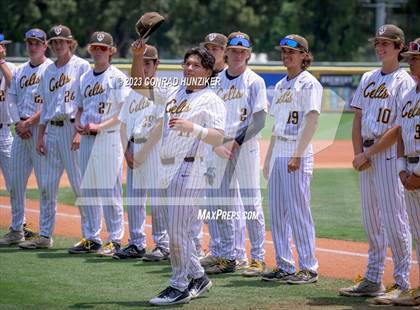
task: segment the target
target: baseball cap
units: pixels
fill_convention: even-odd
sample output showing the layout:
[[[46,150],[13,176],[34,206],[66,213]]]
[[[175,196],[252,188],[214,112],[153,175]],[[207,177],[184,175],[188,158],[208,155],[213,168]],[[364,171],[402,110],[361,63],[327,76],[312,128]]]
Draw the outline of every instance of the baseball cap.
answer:
[[[150,45],[146,45],[146,48],[144,54],[143,59],[148,60],[153,60],[158,59],[158,52],[156,48],[154,46]]]
[[[218,33],[211,33],[207,35],[206,35],[203,42],[200,43],[200,47],[206,48],[204,47],[207,45],[214,45],[219,46],[225,48],[227,44],[228,39],[227,38],[225,35]]]
[[[23,40],[27,41],[28,39],[32,39],[40,41],[44,43],[47,39],[46,40],[47,36],[46,34],[43,30],[36,28],[35,28],[28,30],[25,34],[25,39]]]
[[[101,31],[97,31],[92,34],[89,41],[89,44],[94,45],[99,45],[103,46],[112,47],[114,46],[114,43],[112,35],[106,32]]]
[[[404,33],[402,29],[401,29],[395,25],[391,24],[380,26],[376,32],[375,37],[369,39],[370,43],[371,42],[375,41],[375,39],[385,39],[397,42],[401,42],[404,43],[405,41]]]
[[[165,20],[163,16],[156,12],[148,12],[144,14],[143,14],[137,22],[135,26],[136,31],[140,37],[140,38],[145,39],[147,39],[164,21]]]
[[[239,31],[231,33],[228,37],[227,48],[227,49],[232,48],[242,49],[251,50],[252,48],[251,41],[249,35],[246,34]]]
[[[299,35],[293,34],[289,34],[291,35],[288,35],[280,41],[278,46],[274,47],[277,49],[281,50],[282,47],[284,47],[300,51],[308,52],[309,50],[309,46],[307,40],[303,37]]]
[[[70,28],[66,27],[68,26],[60,25],[56,25],[51,28],[48,35],[48,41],[50,41],[56,39],[70,40],[74,40]]]
[[[4,34],[0,34],[0,44],[8,44],[12,42],[13,41],[7,40],[6,41]]]
[[[420,38],[418,38],[408,44],[408,51],[401,53],[401,57],[402,56],[406,58],[410,58],[412,56],[420,55]]]

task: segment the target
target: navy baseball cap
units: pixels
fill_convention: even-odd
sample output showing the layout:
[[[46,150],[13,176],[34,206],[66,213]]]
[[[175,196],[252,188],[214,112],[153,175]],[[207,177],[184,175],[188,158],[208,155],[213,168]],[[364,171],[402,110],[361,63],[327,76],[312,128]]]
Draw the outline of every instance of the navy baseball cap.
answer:
[[[44,43],[47,39],[46,33],[43,30],[36,28],[28,30],[25,34],[25,39],[23,40],[27,41],[28,39],[32,39],[40,41]]]
[[[8,44],[12,42],[13,41],[7,40],[6,41],[4,34],[0,34],[0,44]]]

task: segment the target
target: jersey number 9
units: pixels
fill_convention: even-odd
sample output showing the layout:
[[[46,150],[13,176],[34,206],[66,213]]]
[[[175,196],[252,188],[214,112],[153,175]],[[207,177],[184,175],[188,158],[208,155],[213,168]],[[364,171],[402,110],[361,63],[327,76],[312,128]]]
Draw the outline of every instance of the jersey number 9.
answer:
[[[241,108],[240,111],[240,121],[245,121],[247,117],[247,108]]]

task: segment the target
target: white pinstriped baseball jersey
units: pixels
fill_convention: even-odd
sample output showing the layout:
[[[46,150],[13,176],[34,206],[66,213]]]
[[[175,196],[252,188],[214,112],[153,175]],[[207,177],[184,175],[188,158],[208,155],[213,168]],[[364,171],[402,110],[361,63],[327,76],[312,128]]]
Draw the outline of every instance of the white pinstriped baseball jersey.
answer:
[[[225,102],[227,116],[226,121],[225,136],[230,137],[235,137],[237,132],[249,124],[251,120],[251,115],[262,110],[267,110],[267,101],[265,81],[248,67],[241,75],[233,79],[229,79],[227,75],[227,69],[223,70],[219,75],[220,79],[220,84],[216,90],[217,95]]]
[[[67,64],[59,68],[56,67],[55,63],[50,64],[46,69],[43,76],[41,78],[37,92],[42,96],[43,102],[40,121],[40,124],[45,124],[51,120],[57,120],[70,119],[74,118],[77,111],[77,102],[81,101],[79,89],[80,85],[80,78],[82,74],[90,69],[89,63],[85,60],[73,55]]]
[[[290,80],[285,77],[278,82],[275,87],[275,93],[270,107],[269,112],[275,119],[273,135],[281,137],[293,141],[298,141],[305,127],[306,121],[306,114],[311,111],[316,111],[319,115],[321,111],[322,91],[323,89],[321,85],[313,75],[306,71],[302,71],[298,76]],[[308,144],[305,154],[312,153],[312,146]]]
[[[420,92],[417,93],[416,86],[410,90],[404,98],[399,105],[398,114],[397,118],[396,123],[401,126],[402,130],[402,136],[404,143],[405,150],[404,155],[411,155],[420,154]]]
[[[42,101],[41,98],[37,92],[39,82],[47,67],[54,62],[49,59],[45,59],[47,60],[37,66],[32,66],[29,61],[18,67],[14,75],[10,89],[8,94],[16,96],[16,101],[17,115],[12,115],[13,121],[15,122],[19,121],[19,118],[28,118],[32,116],[40,110]]]
[[[82,126],[85,126],[90,123],[98,124],[110,119],[119,114],[121,109],[130,90],[123,82],[127,76],[114,66],[110,65],[105,71],[99,74],[95,73],[92,68],[81,76],[80,81],[80,91],[81,101],[77,101],[78,107],[84,108],[80,121]],[[118,123],[114,129],[119,127]]]
[[[226,111],[224,107],[224,102],[215,95],[214,91],[207,87],[201,90],[190,93],[187,92],[185,87],[180,87],[174,95],[166,103],[163,129],[163,133],[161,151],[161,158],[172,158],[170,157],[182,158],[188,156],[204,156],[204,143],[184,132],[170,129],[168,125],[170,118],[175,117],[188,120],[201,126],[209,128],[214,128],[223,130],[225,125],[225,115]]]
[[[393,127],[397,114],[397,108],[402,99],[406,94],[414,85],[414,81],[406,71],[400,68],[391,73],[385,75],[378,69],[365,73],[362,78],[351,102],[351,106],[358,108],[362,110],[362,127],[361,134],[363,139],[373,139],[378,137],[385,133],[389,128]]]
[[[9,106],[7,98],[9,93],[10,93],[10,87],[7,87],[5,78],[3,75],[2,71],[0,71],[0,123],[5,124],[12,122],[9,111]],[[9,62],[5,62],[13,75],[15,75],[16,68],[15,65]]]

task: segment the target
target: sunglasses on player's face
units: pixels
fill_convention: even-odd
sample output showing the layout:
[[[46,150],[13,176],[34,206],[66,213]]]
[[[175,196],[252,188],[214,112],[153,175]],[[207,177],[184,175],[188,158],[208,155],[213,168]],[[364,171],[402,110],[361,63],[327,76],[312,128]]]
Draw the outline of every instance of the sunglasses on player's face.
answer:
[[[409,45],[409,51],[414,52],[420,52],[420,44],[416,42],[410,42]]]
[[[242,46],[248,48],[250,48],[250,43],[247,39],[239,37],[235,37],[230,40],[229,39],[228,46]]]
[[[98,49],[102,51],[103,52],[104,52],[108,51],[109,47],[101,45],[91,45],[90,47],[91,51],[96,51]]]

